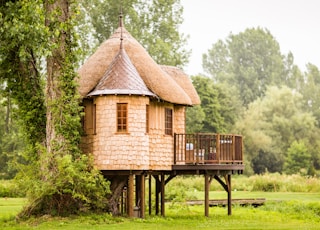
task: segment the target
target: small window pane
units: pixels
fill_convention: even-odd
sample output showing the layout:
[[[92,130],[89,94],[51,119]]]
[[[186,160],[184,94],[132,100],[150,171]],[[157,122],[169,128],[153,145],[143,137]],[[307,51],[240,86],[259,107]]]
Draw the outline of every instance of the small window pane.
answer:
[[[122,132],[120,133],[127,132],[127,103],[118,103],[117,106],[117,132]]]
[[[172,109],[166,108],[165,111],[165,134],[170,135],[172,135],[173,124]]]

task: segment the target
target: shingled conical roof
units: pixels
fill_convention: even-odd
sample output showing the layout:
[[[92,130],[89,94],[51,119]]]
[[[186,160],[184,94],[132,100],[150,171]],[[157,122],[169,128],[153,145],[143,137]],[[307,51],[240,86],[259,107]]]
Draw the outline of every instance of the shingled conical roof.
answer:
[[[130,34],[125,28],[120,26],[111,37],[100,45],[97,50],[84,64],[78,71],[80,77],[79,84],[79,91],[81,96],[84,97],[91,95],[90,92],[95,92],[102,85],[102,78],[106,81],[108,77],[107,76],[112,64],[120,49],[120,38],[123,38],[123,44],[125,48],[125,52],[145,84],[149,92],[150,91],[161,99],[165,101],[177,104],[190,105],[201,103],[190,80],[185,81],[180,79],[178,81],[173,77],[169,75],[171,71],[166,71],[154,61],[146,51]],[[193,89],[191,94],[186,88]],[[188,85],[188,87],[182,87],[182,85]],[[184,81],[181,85],[180,81]],[[99,94],[94,93],[94,96]]]
[[[125,50],[121,47],[118,53],[104,75],[101,79],[98,84],[93,91],[88,94],[88,96],[100,95],[113,94],[140,95],[151,96],[157,96],[151,92],[146,86],[144,82],[141,78],[135,67],[133,65]]]

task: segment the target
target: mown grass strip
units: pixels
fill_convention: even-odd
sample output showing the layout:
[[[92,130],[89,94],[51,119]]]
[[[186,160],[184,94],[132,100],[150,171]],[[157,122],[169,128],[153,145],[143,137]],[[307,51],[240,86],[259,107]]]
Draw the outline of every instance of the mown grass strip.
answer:
[[[189,206],[183,203],[171,203],[166,205],[166,211],[167,215],[165,218],[157,216],[147,216],[146,219],[132,219],[120,217],[113,217],[107,214],[80,216],[75,216],[67,218],[54,218],[49,216],[45,216],[40,218],[32,218],[23,222],[16,222],[14,216],[22,207],[24,203],[24,199],[0,199],[0,229],[19,229],[23,230],[36,229],[42,230],[43,229],[61,229],[65,230],[82,229],[91,229],[95,230],[106,229],[110,230],[133,229],[155,230],[178,229],[192,230],[197,229],[298,229],[319,229],[320,221],[320,206],[319,202],[311,201],[304,198],[300,194],[295,197],[293,193],[291,197],[300,198],[301,200],[284,201],[280,202],[270,201],[265,205],[258,208],[234,206],[232,216],[227,216],[226,208],[218,207],[213,207],[209,209],[210,217],[204,217],[204,206]],[[319,194],[312,194],[309,196],[315,196],[315,201]],[[285,194],[278,194],[280,198],[284,198]],[[268,192],[264,196],[271,196]]]

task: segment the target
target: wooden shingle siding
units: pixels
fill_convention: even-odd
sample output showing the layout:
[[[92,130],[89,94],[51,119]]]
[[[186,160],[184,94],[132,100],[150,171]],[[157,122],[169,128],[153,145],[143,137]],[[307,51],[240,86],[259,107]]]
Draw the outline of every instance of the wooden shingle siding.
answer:
[[[86,152],[94,154],[95,165],[101,170],[171,170],[173,162],[173,135],[165,135],[165,108],[172,108],[173,124],[173,132],[184,132],[185,122],[184,115],[186,109],[182,106],[173,106],[172,104],[154,101],[149,101],[149,97],[131,96],[108,95],[103,97],[96,97],[94,100],[96,107],[95,117],[97,130],[94,135],[85,135],[82,139],[82,149]],[[126,105],[128,125],[126,133],[119,133],[117,129],[117,104]],[[147,114],[149,114],[149,133],[146,132],[147,126]],[[148,104],[149,112],[145,112]]]

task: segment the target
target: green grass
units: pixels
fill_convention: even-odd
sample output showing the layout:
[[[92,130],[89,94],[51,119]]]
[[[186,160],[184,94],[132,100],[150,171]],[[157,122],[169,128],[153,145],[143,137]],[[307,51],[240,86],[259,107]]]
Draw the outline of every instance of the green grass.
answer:
[[[0,198],[0,227],[2,222],[3,223],[9,222],[15,219],[15,217],[17,214],[22,208],[25,202],[25,199],[23,198]]]
[[[8,199],[0,198],[0,229],[19,229],[23,230],[32,229],[61,229],[65,230],[82,229],[93,229],[98,230],[106,229],[110,230],[133,229],[155,230],[178,229],[192,230],[199,229],[319,229],[320,223],[320,193],[282,193],[242,192],[233,192],[233,198],[267,198],[266,204],[258,208],[248,207],[233,206],[232,211],[232,216],[227,216],[227,209],[222,207],[212,207],[209,211],[210,215],[208,218],[204,217],[204,208],[202,205],[198,206],[188,206],[180,203],[166,204],[166,217],[152,216],[147,216],[146,219],[132,219],[120,217],[114,218],[107,214],[83,216],[77,216],[66,218],[54,218],[46,216],[39,218],[35,218],[22,222],[16,222],[14,216],[22,209],[25,199],[14,198]],[[210,192],[210,199],[221,198],[226,198],[226,192]],[[198,194],[200,197],[203,192]]]

